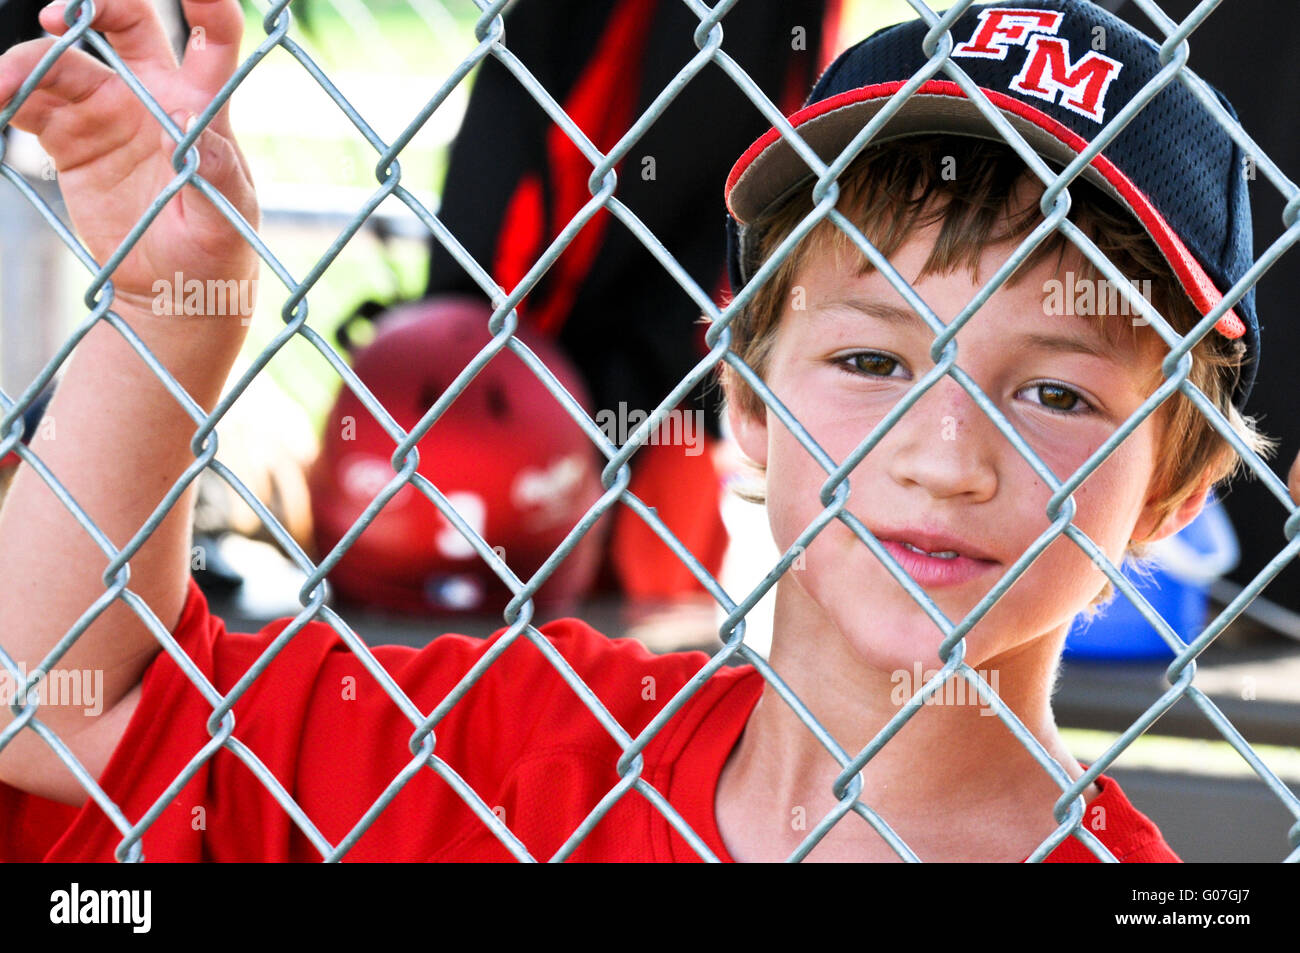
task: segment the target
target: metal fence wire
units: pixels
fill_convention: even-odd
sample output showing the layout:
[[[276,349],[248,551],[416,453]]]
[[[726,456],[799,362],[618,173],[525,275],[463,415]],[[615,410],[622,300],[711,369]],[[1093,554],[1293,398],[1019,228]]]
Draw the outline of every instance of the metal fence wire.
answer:
[[[752,663],[843,768],[832,787],[838,804],[811,828],[791,860],[800,860],[849,812],[859,815],[906,861],[919,858],[860,795],[863,767],[952,675],[964,679],[1062,789],[1053,811],[1059,827],[1029,857],[1039,862],[1067,837],[1076,837],[1103,861],[1116,859],[1085,825],[1083,791],[1180,698],[1189,698],[1294,816],[1286,861],[1300,860],[1300,802],[1195,682],[1196,659],[1300,549],[1300,515],[1279,478],[1249,449],[1188,376],[1192,347],[1300,235],[1300,192],[1187,69],[1188,37],[1219,4],[1208,0],[1179,25],[1150,0],[1135,1],[1167,37],[1159,49],[1164,68],[1124,112],[1112,117],[1087,150],[1057,176],[948,56],[954,42],[948,28],[973,2],[962,0],[941,17],[920,0],[908,1],[931,28],[924,42],[929,61],[832,164],[823,162],[725,49],[723,21],[736,1],[682,0],[697,17],[696,53],[607,154],[598,150],[508,47],[502,13],[508,0],[474,1],[482,12],[474,30],[478,43],[394,141],[383,141],[290,34],[289,0],[271,3],[262,22],[266,35],[186,133],[178,127],[91,24],[94,0],[70,0],[64,15],[71,29],[50,49],[0,116],[1,130],[59,55],[80,41],[104,58],[175,141],[173,178],[108,261],[95,261],[20,173],[0,161],[0,174],[29,201],[91,275],[84,299],[88,315],[26,390],[15,398],[1,392],[0,456],[13,450],[38,473],[109,559],[103,595],[45,657],[11,705],[15,718],[0,735],[0,749],[22,731],[36,732],[55,751],[121,832],[118,860],[142,861],[142,836],[200,767],[222,747],[245,762],[326,860],[340,860],[410,779],[426,767],[443,778],[517,859],[535,859],[504,822],[437,753],[438,722],[516,639],[531,640],[620,746],[619,780],[550,860],[564,860],[621,797],[645,797],[706,861],[718,859],[662,794],[641,777],[646,745],[710,676],[727,663]],[[1043,229],[1063,230],[1109,279],[1127,288],[1117,270],[1066,218],[1068,184],[1164,86],[1180,81],[1193,92],[1287,199],[1284,233],[1191,333],[1180,337],[1150,305],[1138,304],[1170,348],[1163,385],[1069,479],[1059,481],[958,364],[954,334],[1031,251]],[[1073,524],[1076,488],[1175,389],[1192,400],[1287,509],[1286,545],[1260,574],[1190,642],[1184,642],[1099,548]],[[940,71],[957,83],[1046,185],[1046,224],[1027,239],[950,325],[945,326],[850,221],[835,209],[837,176],[911,92]],[[1053,493],[1046,514],[1052,523],[963,620],[949,620],[847,507],[849,474],[908,408],[945,375],[968,392]],[[1177,655],[1167,670],[1168,689],[1073,783],[983,678],[964,662],[965,635],[1038,555],[1062,533],[1088,554]],[[824,217],[834,222],[917,310],[934,332],[937,364],[845,460],[832,460],[751,368],[729,349],[732,321],[802,235]],[[719,307],[618,198],[615,167],[692,78],[707,68],[722,69],[817,175],[813,212],[725,307]],[[723,361],[744,380],[825,471],[821,511],[751,593],[729,594],[645,503],[629,492],[629,459],[671,410]],[[831,521],[840,520],[874,553],[945,635],[939,654],[945,662],[861,752],[844,751],[769,664],[745,643],[745,616]],[[643,243],[708,318],[707,354],[620,447],[615,446],[538,358],[517,339],[516,305],[599,210],[606,209]],[[536,590],[606,511],[628,506],[665,542],[727,613],[719,632],[722,647],[637,737],[630,736],[531,622]],[[431,211],[403,186],[399,154],[453,89],[489,56],[501,62],[591,163],[590,198],[515,288],[500,288]],[[316,282],[380,203],[392,195],[406,204],[493,301],[492,339],[408,434],[329,345],[308,323],[308,297]],[[533,577],[521,580],[417,469],[415,445],[486,364],[507,348],[528,365],[606,457],[602,495]],[[509,630],[432,712],[421,711],[400,689],[344,619],[327,606],[325,576],[384,505],[408,483],[425,495],[515,594],[503,616]],[[291,275],[242,216],[202,177],[193,143],[245,78],[277,45],[296,58],[374,150],[376,189],[306,276]],[[333,551],[315,566],[253,492],[215,458],[220,419],[281,347],[295,335],[310,341],[394,439],[393,477]],[[283,328],[209,414],[205,414],[113,309],[112,273],[167,201],[188,184],[214,202],[284,285]],[[328,622],[410,721],[411,759],[345,838],[332,844],[252,751],[233,736],[235,703],[295,634],[312,618]],[[134,537],[118,550],[21,439],[22,414],[94,324],[103,321],[122,334],[194,420],[193,461]],[[144,601],[128,587],[127,565],[190,484],[207,468],[221,476],[245,500],[308,577],[298,595],[303,608],[229,693],[223,695],[202,675]],[[54,667],[95,618],[116,599],[131,606],[211,705],[208,743],[142,817],[128,819],[41,718],[29,688]],[[0,648],[0,658],[19,685],[24,679],[14,659]]]

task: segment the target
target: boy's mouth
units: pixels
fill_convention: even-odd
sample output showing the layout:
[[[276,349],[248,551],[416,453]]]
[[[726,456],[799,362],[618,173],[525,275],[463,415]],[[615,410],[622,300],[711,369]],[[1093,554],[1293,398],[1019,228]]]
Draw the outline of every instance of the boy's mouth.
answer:
[[[923,555],[944,559],[956,559],[959,554],[952,550],[940,552],[929,552],[904,541],[901,545],[913,552]]]
[[[897,530],[882,528],[874,533],[882,543],[892,543],[904,550],[926,558],[951,561],[965,558],[974,562],[997,563],[996,559],[972,542],[945,531],[902,528]]]
[[[917,583],[927,588],[962,584],[985,574],[999,565],[996,561],[965,554],[956,549],[927,550],[906,540],[900,541],[881,537],[882,544],[905,572]]]

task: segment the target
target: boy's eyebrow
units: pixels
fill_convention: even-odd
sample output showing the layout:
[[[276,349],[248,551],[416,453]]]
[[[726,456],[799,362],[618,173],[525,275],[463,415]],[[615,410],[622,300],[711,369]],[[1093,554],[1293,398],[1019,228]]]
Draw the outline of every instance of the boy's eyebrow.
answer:
[[[1079,353],[1107,360],[1119,360],[1118,349],[1100,337],[1099,332],[1091,330],[1083,334],[1068,334],[1033,331],[1017,335],[1007,343],[1019,348],[1060,353]],[[846,298],[828,303],[833,306],[843,306],[896,325],[912,326],[929,331],[929,325],[909,307],[870,298]],[[978,314],[971,320],[982,320]]]

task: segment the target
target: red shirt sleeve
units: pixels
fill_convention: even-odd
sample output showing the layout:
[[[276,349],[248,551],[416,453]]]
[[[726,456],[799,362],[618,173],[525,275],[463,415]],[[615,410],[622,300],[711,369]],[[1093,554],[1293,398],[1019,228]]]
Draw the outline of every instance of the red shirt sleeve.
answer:
[[[1133,805],[1113,778],[1103,774],[1095,778],[1101,793],[1085,807],[1082,825],[1093,833],[1121,863],[1182,863],[1180,859],[1164,839],[1156,824]],[[1078,838],[1070,836],[1060,843],[1044,861],[1052,863],[1087,863],[1100,861]]]
[[[68,842],[73,833],[101,827],[117,830],[92,799],[82,807],[64,804],[24,792],[0,782],[0,815],[6,820],[0,828],[0,860],[8,862],[90,859],[86,853],[72,849]],[[211,636],[208,624],[211,619],[202,592],[191,577],[186,600],[173,634],[185,646],[197,647]],[[119,742],[100,782],[112,798],[114,789],[120,787],[125,768],[124,745]],[[124,735],[133,745],[125,751],[136,750],[142,738],[148,736],[148,722],[138,708]],[[146,671],[143,680],[146,696],[152,700],[159,683],[156,673],[160,663],[156,659]],[[111,846],[107,854],[94,859],[113,860]],[[129,772],[128,783],[139,772]]]

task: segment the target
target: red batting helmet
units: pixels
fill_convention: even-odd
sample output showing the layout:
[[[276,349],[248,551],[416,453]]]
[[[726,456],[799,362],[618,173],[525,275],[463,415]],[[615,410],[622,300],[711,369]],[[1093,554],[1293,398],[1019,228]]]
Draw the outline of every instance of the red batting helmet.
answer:
[[[492,359],[418,442],[419,472],[444,494],[462,517],[499,554],[522,581],[528,581],[600,495],[600,456],[595,446],[530,369],[508,348]],[[327,576],[332,587],[346,600],[406,612],[497,612],[510,600],[511,592],[421,490],[409,483],[399,490],[358,537]],[[387,313],[378,325],[374,341],[354,355],[353,370],[404,430],[410,431],[469,362],[489,343],[490,307],[480,299],[452,297],[403,305]],[[320,455],[309,475],[317,547],[322,558],[328,554],[395,474],[391,462],[397,444],[345,385],[327,421]],[[599,525],[587,534],[541,588],[537,603],[552,608],[578,599],[590,586],[600,563]],[[552,343],[525,332],[519,336],[588,412],[590,402],[578,373]]]

